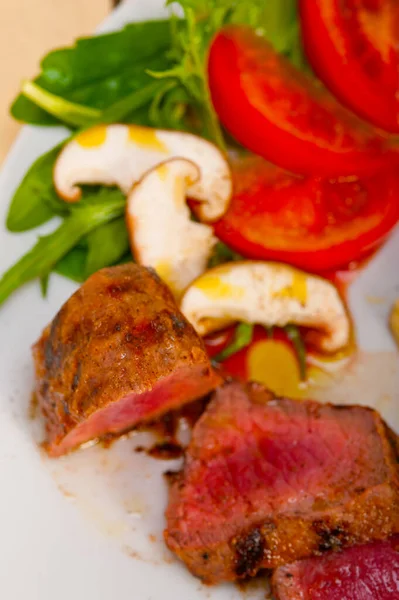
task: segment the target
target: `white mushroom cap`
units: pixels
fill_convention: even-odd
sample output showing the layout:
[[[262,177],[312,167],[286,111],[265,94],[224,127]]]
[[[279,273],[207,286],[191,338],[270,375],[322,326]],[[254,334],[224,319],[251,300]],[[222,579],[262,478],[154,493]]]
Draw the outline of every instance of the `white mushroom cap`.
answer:
[[[189,286],[181,301],[181,310],[200,335],[205,335],[237,321],[262,324],[266,326],[294,324],[306,326],[318,331],[314,339],[322,351],[335,352],[347,345],[350,340],[351,325],[345,306],[335,286],[326,280],[283,264],[268,262],[244,261],[223,265],[207,271]]]
[[[134,183],[140,180],[145,173],[160,163],[172,158],[184,158],[195,163],[201,171],[202,177],[189,187],[189,196],[201,202],[198,212],[200,219],[206,221],[214,221],[221,217],[227,209],[232,193],[232,177],[228,163],[222,152],[213,144],[197,136],[185,132],[160,130],[133,125],[112,124],[95,126],[79,134],[65,145],[56,162],[54,170],[54,183],[57,193],[67,201],[74,202],[79,200],[82,191],[77,184],[94,184],[117,185],[126,195]]]
[[[131,243],[132,251],[138,263],[153,267],[159,275],[169,286],[176,296],[180,296],[186,287],[205,270],[216,239],[210,226],[192,221],[186,201],[187,190],[201,179],[201,172],[195,164],[185,159],[172,159],[159,165],[147,173],[140,182],[133,187],[128,197],[126,217]]]

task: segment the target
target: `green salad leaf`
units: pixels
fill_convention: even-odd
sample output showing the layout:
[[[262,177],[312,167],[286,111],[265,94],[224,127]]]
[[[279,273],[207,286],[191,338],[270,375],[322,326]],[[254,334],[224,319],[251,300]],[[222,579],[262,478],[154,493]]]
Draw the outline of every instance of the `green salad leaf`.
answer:
[[[70,206],[58,197],[53,184],[53,169],[56,158],[62,146],[62,143],[37,159],[32,165],[26,174],[13,196],[8,212],[6,223],[8,230],[12,232],[21,232],[29,230],[38,226],[46,222],[55,215],[64,215],[68,213]]]
[[[73,249],[82,238],[98,227],[123,215],[125,208],[125,199],[119,190],[105,188],[93,198],[89,196],[71,209],[70,214],[54,232],[39,239],[35,246],[3,275],[0,280],[0,305],[18,288],[29,281],[46,276],[65,255]]]
[[[44,298],[47,296],[49,283],[50,275],[51,274],[47,274],[40,278],[40,285],[42,297]]]
[[[88,251],[87,247],[82,246],[76,246],[61,258],[55,266],[54,269],[55,272],[78,283],[83,283],[86,278],[86,267]]]
[[[60,49],[49,53],[41,62],[41,72],[34,82],[39,88],[70,102],[94,109],[103,110],[123,98],[141,90],[153,80],[147,72],[148,69],[159,70],[170,68],[172,63],[167,54],[171,44],[171,34],[169,22],[165,20],[130,23],[119,32],[79,39],[74,47]],[[61,104],[51,115],[33,100],[22,93],[16,99],[11,108],[12,115],[18,120],[28,123],[42,125],[54,125],[61,121],[71,125],[65,119],[70,106],[65,113]]]
[[[88,251],[84,273],[86,278],[103,267],[114,265],[129,252],[129,239],[124,217],[121,217],[94,229],[87,237]]]

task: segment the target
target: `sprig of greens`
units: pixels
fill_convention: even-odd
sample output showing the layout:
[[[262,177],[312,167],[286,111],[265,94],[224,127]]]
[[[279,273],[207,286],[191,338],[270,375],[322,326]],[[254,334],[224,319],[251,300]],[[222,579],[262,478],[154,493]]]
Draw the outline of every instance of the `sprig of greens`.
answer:
[[[78,205],[72,208],[70,214],[54,232],[49,235],[40,238],[34,247],[2,276],[0,280],[0,305],[4,302],[15,290],[24,284],[36,278],[42,278],[48,275],[62,257],[72,250],[81,239],[95,229],[123,215],[125,207],[125,199],[119,190],[105,190],[94,197],[89,196]]]
[[[302,336],[298,327],[292,324],[290,324],[286,326],[285,325],[284,330],[293,345],[298,361],[300,373],[300,377],[302,381],[306,381],[307,374],[306,363],[306,350],[304,342]]]
[[[225,360],[234,354],[235,354],[246,347],[252,342],[254,330],[254,325],[249,323],[242,322],[238,324],[235,330],[233,341],[217,355],[213,358],[217,362],[221,362]]]
[[[148,71],[156,78],[177,78],[187,91],[203,125],[202,134],[224,149],[226,145],[222,129],[212,105],[207,79],[206,60],[210,42],[222,26],[230,23],[245,24],[252,27],[272,43],[276,50],[288,56],[297,66],[305,67],[305,60],[301,45],[297,15],[297,0],[250,0],[246,2],[239,0],[168,0],[167,5],[179,5],[185,14],[180,27],[173,27],[173,55],[177,61],[174,67],[162,72]]]
[[[85,266],[84,276],[87,277],[104,267],[112,265],[116,263],[130,251],[129,239],[124,217],[122,216],[93,230],[87,237],[87,256]]]

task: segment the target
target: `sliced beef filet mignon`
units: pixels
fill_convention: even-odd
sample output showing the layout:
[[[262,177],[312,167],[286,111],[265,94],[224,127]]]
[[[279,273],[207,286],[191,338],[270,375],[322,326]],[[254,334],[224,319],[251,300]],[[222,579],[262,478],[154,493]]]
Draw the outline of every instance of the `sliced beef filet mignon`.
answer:
[[[153,420],[167,412],[206,394],[218,384],[219,378],[212,369],[201,339],[179,311],[170,292],[153,271],[133,264],[119,266],[101,270],[90,278],[64,305],[33,349],[36,371],[36,392],[47,422],[49,453],[56,457],[91,439],[126,430],[144,421]]]
[[[388,536],[399,531],[399,489],[396,456],[387,434],[387,427],[374,410],[356,406],[341,407],[313,402],[274,398],[259,385],[251,384],[245,387],[232,382],[217,390],[206,410],[197,423],[186,456],[185,466],[171,484],[165,537],[168,547],[184,561],[191,572],[210,584],[253,575],[261,568],[274,568],[301,558]]]
[[[367,545],[355,546],[340,552],[329,553],[321,558],[309,558],[277,569],[273,576],[273,584],[274,594],[277,600],[399,600],[399,536],[394,536],[391,540],[371,543]]]

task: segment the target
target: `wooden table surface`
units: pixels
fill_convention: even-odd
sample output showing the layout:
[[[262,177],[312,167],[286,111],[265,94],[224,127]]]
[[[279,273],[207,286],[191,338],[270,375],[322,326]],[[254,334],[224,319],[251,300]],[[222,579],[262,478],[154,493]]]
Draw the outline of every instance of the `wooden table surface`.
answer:
[[[1,76],[0,93],[0,163],[2,162],[20,126],[8,115],[8,107],[18,91],[21,81],[31,77],[37,72],[40,59],[50,49],[72,43],[75,37],[90,34],[111,9],[112,0],[0,0],[0,72]]]

